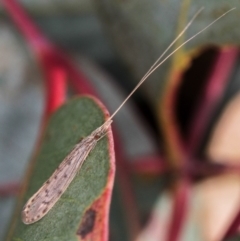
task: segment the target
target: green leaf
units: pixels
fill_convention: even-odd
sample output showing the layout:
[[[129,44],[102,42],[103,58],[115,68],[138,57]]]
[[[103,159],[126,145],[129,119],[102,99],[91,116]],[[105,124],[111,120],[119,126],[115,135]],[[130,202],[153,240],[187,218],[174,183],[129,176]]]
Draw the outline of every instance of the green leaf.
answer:
[[[7,240],[22,240],[26,241],[55,240],[64,240],[68,241],[89,238],[89,235],[98,232],[99,239],[103,240],[107,239],[108,221],[108,213],[115,170],[114,165],[114,153],[111,129],[108,135],[101,139],[96,146],[90,153],[80,170],[66,191],[61,197],[54,207],[50,210],[48,214],[36,223],[29,225],[25,225],[21,220],[21,212],[22,208],[26,202],[41,186],[50,176],[79,140],[87,136],[104,122],[108,114],[105,108],[96,100],[90,97],[74,98],[63,106],[54,114],[50,120],[40,147],[39,152],[31,163],[25,182],[24,188],[18,201],[16,211],[10,229]]]

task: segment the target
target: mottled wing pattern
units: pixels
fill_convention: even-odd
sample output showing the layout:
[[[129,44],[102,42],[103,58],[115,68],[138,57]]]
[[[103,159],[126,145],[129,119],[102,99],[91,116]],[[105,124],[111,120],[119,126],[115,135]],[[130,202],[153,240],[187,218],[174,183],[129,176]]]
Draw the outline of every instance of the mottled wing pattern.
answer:
[[[96,129],[88,136],[78,143],[66,158],[62,162],[47,181],[43,185],[35,194],[31,197],[23,208],[22,215],[22,220],[25,224],[29,224],[33,223],[37,221],[47,214],[49,210],[53,207],[63,193],[67,188],[81,167],[83,163],[87,157],[89,153],[95,146],[98,141],[106,134],[108,129],[112,122],[110,118],[101,126]]]
[[[53,206],[55,204],[74,178],[89,153],[95,146],[97,142],[95,139],[90,136],[85,138],[78,144],[75,147],[71,152],[62,162],[52,175],[43,185],[29,200],[24,207],[22,213],[22,219],[25,224],[33,223],[37,221],[47,214],[47,213]]]

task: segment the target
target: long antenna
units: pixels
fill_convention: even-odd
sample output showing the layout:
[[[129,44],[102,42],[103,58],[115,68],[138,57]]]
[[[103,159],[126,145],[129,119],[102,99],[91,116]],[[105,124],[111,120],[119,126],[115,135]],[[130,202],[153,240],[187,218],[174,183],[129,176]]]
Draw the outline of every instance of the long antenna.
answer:
[[[128,100],[135,92],[146,79],[159,67],[169,58],[177,51],[183,46],[197,36],[208,28],[216,22],[227,14],[235,9],[236,8],[233,8],[229,10],[216,19],[204,28],[198,32],[194,35],[184,42],[163,59],[160,63],[158,63],[159,61],[169,49],[182,35],[192,23],[193,21],[198,15],[202,10],[204,8],[201,8],[194,16],[187,25],[181,33],[177,36],[163,53],[158,59],[150,68],[147,72],[139,82],[136,86],[125,99],[121,104],[109,118],[108,120],[111,120],[117,113]]]
[[[187,30],[196,18],[204,8],[203,6],[202,8],[200,8],[197,12],[185,27],[178,35],[170,44],[161,55],[154,63],[147,72],[142,78],[142,79],[146,76],[147,76],[149,72],[153,69],[166,53],[176,42]]]

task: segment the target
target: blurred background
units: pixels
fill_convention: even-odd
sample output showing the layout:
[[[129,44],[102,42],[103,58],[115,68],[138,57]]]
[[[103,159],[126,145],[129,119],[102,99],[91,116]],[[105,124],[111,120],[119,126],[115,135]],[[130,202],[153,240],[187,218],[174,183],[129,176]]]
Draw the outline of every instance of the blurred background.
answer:
[[[40,29],[43,36],[51,42],[53,48],[58,47],[57,52],[63,54],[86,78],[88,84],[94,88],[100,99],[112,113],[154,62],[200,8],[205,7],[188,31],[176,42],[175,47],[206,26],[226,11],[233,7],[237,8],[179,51],[156,72],[133,97],[116,117],[115,121],[126,164],[118,168],[119,176],[116,181],[111,212],[110,240],[203,240],[210,241],[239,239],[237,232],[240,215],[240,179],[239,172],[240,149],[239,145],[240,135],[240,101],[238,93],[240,85],[240,74],[238,50],[240,39],[239,25],[240,3],[234,0],[206,1],[197,2],[172,0],[162,1],[149,0],[127,1],[101,0],[89,1],[82,0],[62,1],[58,0],[44,1],[25,0],[18,2],[31,17],[31,22]],[[17,194],[30,159],[39,133],[44,111],[47,84],[43,69],[48,63],[43,57],[41,46],[34,38],[34,33],[28,38],[21,25],[26,27],[28,22],[22,22],[16,17],[19,9],[13,7],[15,2],[4,0],[0,7],[1,16],[0,23],[0,165],[0,240],[2,240],[10,222]],[[131,188],[127,190],[121,179],[128,179]],[[132,201],[128,206],[125,199],[130,190]],[[74,86],[67,90],[70,97],[74,92]],[[132,207],[132,215],[126,212]],[[129,164],[131,172],[126,171]]]

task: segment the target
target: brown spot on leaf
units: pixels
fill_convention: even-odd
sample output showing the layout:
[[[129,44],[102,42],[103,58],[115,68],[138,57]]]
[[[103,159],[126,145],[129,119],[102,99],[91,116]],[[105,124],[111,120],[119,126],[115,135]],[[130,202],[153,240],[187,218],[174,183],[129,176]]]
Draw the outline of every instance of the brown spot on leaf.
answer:
[[[96,217],[96,211],[94,209],[90,209],[86,211],[84,215],[83,219],[79,228],[77,232],[77,235],[80,235],[82,239],[93,230]]]

